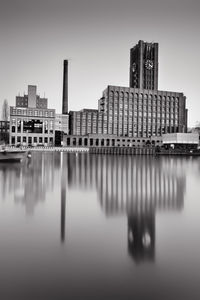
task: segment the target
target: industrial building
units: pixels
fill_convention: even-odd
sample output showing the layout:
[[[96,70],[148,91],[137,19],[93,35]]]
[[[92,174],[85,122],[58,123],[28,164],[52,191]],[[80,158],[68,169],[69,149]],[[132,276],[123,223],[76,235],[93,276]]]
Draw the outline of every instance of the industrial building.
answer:
[[[106,90],[103,92],[103,96],[99,101],[99,110],[104,116],[103,118],[104,122],[103,126],[105,134],[114,134],[118,136],[139,137],[143,137],[160,136],[164,133],[179,132],[186,132],[187,128],[187,112],[185,108],[185,96],[181,93],[154,90],[146,90],[135,88],[130,88],[114,86],[108,86]]]
[[[69,114],[69,130],[70,134],[77,135],[97,134],[101,134],[103,133],[102,122],[103,118],[103,114],[98,112],[98,110],[94,109],[82,109],[84,110],[76,111],[70,111]]]
[[[11,145],[17,145],[32,146],[41,145],[52,146],[54,145],[55,127],[55,109],[48,109],[48,100],[45,98],[41,98],[36,94],[37,89],[36,86],[30,85],[28,87],[28,94],[23,96],[16,96],[16,106],[11,106],[10,109],[10,141],[9,141]]]
[[[163,137],[163,145],[166,147],[164,148],[181,149],[197,149],[199,145],[199,134],[197,133],[172,133],[170,134],[164,134]]]
[[[148,43],[140,40],[130,51],[130,78],[129,87],[115,86],[109,85],[103,92],[102,98],[98,102],[98,110],[84,109],[80,111],[69,111],[69,133],[73,138],[73,145],[75,145],[75,136],[82,136],[86,136],[91,134],[96,135],[104,135],[109,141],[109,146],[113,143],[123,145],[123,140],[131,140],[131,144],[135,145],[137,139],[141,139],[145,142],[151,142],[152,137],[160,141],[162,135],[168,133],[187,132],[187,119],[186,98],[182,92],[164,91],[158,90],[158,43]],[[63,142],[69,146],[69,136],[67,140]],[[116,143],[118,139],[121,143]],[[90,143],[95,144],[95,141]],[[115,142],[112,141],[114,138]]]

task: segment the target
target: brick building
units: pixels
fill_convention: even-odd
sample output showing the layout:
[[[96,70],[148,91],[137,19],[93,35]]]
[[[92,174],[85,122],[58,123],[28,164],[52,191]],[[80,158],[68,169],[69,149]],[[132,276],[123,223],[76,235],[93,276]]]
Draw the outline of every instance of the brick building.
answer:
[[[18,96],[16,98],[16,106],[10,106],[10,144],[15,145],[21,144],[22,145],[45,145],[47,146],[54,145],[55,125],[55,109],[48,109],[48,100],[45,98],[40,98],[36,93],[36,86],[32,86],[28,85],[28,94],[22,97]]]
[[[117,137],[122,137],[141,138],[149,141],[154,137],[160,138],[163,133],[187,132],[187,119],[186,98],[182,92],[164,91],[158,90],[158,43],[148,43],[140,40],[137,45],[132,48],[130,52],[130,87],[114,86],[108,86],[104,91],[102,97],[98,102],[98,110],[94,110],[84,109],[80,111],[71,111],[69,114],[69,134],[75,136],[84,136],[90,134],[99,135],[107,135]]]

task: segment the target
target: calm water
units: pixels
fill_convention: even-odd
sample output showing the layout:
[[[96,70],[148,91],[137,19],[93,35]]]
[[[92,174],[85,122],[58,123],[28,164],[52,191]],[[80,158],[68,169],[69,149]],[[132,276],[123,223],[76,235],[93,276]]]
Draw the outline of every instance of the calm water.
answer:
[[[186,158],[131,156],[120,156],[56,153],[34,153],[30,162],[19,164],[0,164],[0,299],[109,299],[200,299],[200,158]]]

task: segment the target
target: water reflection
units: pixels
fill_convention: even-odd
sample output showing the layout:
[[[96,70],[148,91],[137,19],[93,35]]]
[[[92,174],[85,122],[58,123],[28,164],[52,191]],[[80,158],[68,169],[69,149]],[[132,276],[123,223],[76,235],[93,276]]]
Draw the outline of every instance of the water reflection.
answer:
[[[169,158],[157,159],[153,157],[143,156],[119,156],[79,154],[79,155],[63,153],[35,153],[29,163],[8,165],[0,164],[0,186],[2,199],[6,198],[8,194],[13,194],[15,203],[20,203],[24,205],[27,214],[32,215],[36,205],[46,199],[46,194],[52,192],[57,186],[60,190],[60,243],[64,243],[65,237],[67,189],[92,189],[97,191],[98,199],[101,209],[107,217],[113,217],[126,214],[127,218],[127,235],[128,253],[137,263],[145,260],[154,261],[155,257],[155,248],[156,224],[155,217],[158,210],[166,211],[170,210],[177,211],[183,210],[186,179],[182,167],[182,160]]]
[[[185,188],[185,176],[181,169],[181,161],[168,158],[161,160],[143,156],[107,156],[83,155],[75,156],[74,154],[68,162],[68,180],[69,188],[86,189],[95,188],[98,192],[98,198],[104,212],[108,216],[131,211],[153,208],[166,210],[183,208]]]
[[[66,165],[64,165],[64,161],[67,162],[64,160],[63,153],[61,153],[60,159],[61,177],[61,232],[60,236],[61,240],[61,243],[64,243],[65,239],[65,221],[66,203],[66,186],[67,180],[66,173],[67,175],[66,169]]]
[[[45,155],[44,153],[41,155],[33,155],[31,160],[22,163],[6,164],[0,164],[0,187],[1,191],[2,199],[6,199],[7,196],[13,194],[14,200],[16,204],[20,203],[24,205],[27,214],[32,215],[34,212],[35,206],[40,202],[45,201],[47,191],[52,191],[54,186],[55,174],[55,170],[59,168],[58,162],[53,155]]]
[[[161,210],[166,211],[170,210],[179,211],[183,209],[186,180],[185,174],[182,170],[182,161],[169,158],[160,159],[156,159],[152,157],[138,156],[104,156],[81,155],[77,156],[72,156],[69,162],[69,188],[95,188],[98,193],[98,199],[102,209],[107,217],[116,216],[120,214],[126,214],[128,221],[128,252],[133,259],[137,262],[148,260],[153,261],[155,257],[155,216],[157,210]]]
[[[153,261],[155,257],[155,211],[153,210],[151,211],[144,212],[139,213],[139,212],[133,213],[128,215],[128,251],[132,258],[137,262],[143,261],[145,260],[149,260]]]

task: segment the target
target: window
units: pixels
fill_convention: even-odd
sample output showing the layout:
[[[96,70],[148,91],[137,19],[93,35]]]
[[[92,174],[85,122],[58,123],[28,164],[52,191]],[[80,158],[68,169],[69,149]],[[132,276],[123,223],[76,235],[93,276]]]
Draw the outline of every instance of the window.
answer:
[[[31,119],[33,120],[24,120],[23,125],[23,132],[26,133],[42,133],[43,122],[39,120]]]
[[[48,131],[48,122],[46,120],[44,123],[44,133],[46,133],[47,135]]]
[[[21,120],[17,120],[17,132],[21,132]]]
[[[16,144],[15,143],[15,137],[12,137],[11,142],[12,145]]]

